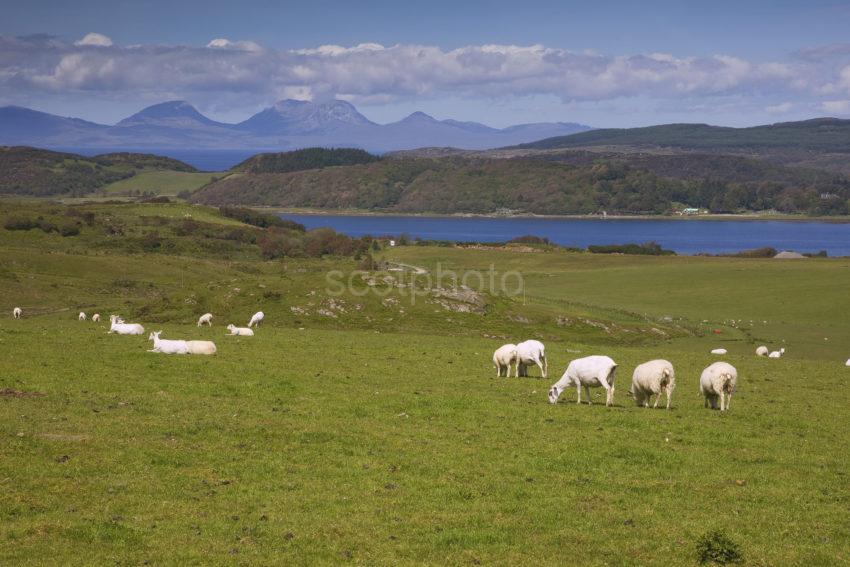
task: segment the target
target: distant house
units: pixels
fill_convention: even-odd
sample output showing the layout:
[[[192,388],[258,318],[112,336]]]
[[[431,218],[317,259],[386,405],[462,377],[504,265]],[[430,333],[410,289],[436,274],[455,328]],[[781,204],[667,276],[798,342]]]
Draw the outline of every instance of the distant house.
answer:
[[[389,246],[393,247],[396,246],[396,241],[394,240],[389,240]]]
[[[820,199],[823,200],[828,200],[835,199],[839,197],[839,195],[832,193],[821,193],[820,195]]]
[[[690,208],[685,208],[682,210],[682,214],[686,215],[690,215],[699,214],[700,210],[697,208],[692,208],[688,207]]]

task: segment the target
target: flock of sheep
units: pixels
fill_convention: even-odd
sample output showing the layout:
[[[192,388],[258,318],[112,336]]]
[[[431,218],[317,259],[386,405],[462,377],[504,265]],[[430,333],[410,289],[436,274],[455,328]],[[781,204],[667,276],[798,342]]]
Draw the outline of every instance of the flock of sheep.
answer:
[[[211,355],[217,353],[217,348],[214,342],[202,340],[160,339],[161,331],[151,332],[148,339],[153,342],[153,348],[147,352],[170,354],[190,354]],[[127,323],[118,315],[111,315],[109,333],[125,335],[141,335],[146,331],[140,323]],[[231,324],[227,326],[231,336],[254,336],[253,327],[257,327],[264,319],[264,313],[260,311],[252,316],[247,327],[237,327]],[[198,319],[197,326],[200,327],[204,325],[212,326],[213,314],[206,313]],[[15,307],[12,314],[14,319],[21,319],[24,311],[19,307]],[[80,312],[77,319],[82,322],[88,320],[86,312]],[[95,313],[90,320],[94,322],[100,322],[101,314]]]
[[[571,360],[560,380],[553,384],[548,394],[549,402],[555,404],[563,392],[570,387],[576,387],[577,403],[581,403],[581,391],[584,387],[588,403],[591,404],[590,388],[603,387],[606,392],[606,407],[614,404],[614,382],[617,363],[608,356],[594,355]],[[657,359],[638,365],[633,372],[630,393],[638,406],[648,407],[653,396],[655,400],[653,407],[657,408],[662,395],[666,396],[666,409],[670,408],[672,394],[675,387],[675,372],[672,364],[667,360]],[[527,368],[535,364],[540,368],[543,378],[547,378],[548,368],[544,344],[535,340],[530,340],[517,344],[507,344],[500,347],[493,353],[493,361],[498,377],[510,377],[513,364],[515,377],[527,376]],[[704,406],[726,411],[729,407],[737,385],[738,376],[737,369],[727,362],[715,362],[704,369],[700,377],[699,390],[704,399]],[[759,346],[756,350],[756,356],[781,357],[785,350],[769,352],[767,347]],[[722,355],[727,353],[726,349],[712,349],[711,354]],[[850,366],[850,359],[845,365]]]

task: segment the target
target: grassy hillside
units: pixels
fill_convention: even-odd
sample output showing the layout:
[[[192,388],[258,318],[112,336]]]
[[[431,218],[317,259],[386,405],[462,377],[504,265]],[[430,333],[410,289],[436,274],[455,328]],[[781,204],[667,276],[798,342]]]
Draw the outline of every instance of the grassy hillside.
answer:
[[[375,163],[380,158],[360,149],[350,148],[307,148],[290,152],[270,153],[257,154],[233,167],[232,170],[249,173],[284,173],[335,166]]]
[[[823,118],[810,120],[744,128],[719,127],[702,124],[673,124],[627,129],[602,129],[546,139],[517,146],[517,148],[544,149],[590,146],[610,146],[615,145],[673,147],[720,152],[746,150],[752,151],[785,149],[832,153],[850,153],[850,120]]]
[[[88,194],[118,181],[133,177],[140,171],[174,170],[184,172],[196,171],[193,167],[173,159],[145,154],[108,154],[91,158],[78,155],[26,147],[0,147],[0,195],[51,196],[80,196]]]
[[[143,171],[131,177],[114,182],[100,189],[99,192],[104,195],[117,196],[145,195],[149,194],[174,196],[186,191],[191,192],[218,178],[222,174],[209,173],[174,171]]]
[[[235,249],[203,248],[208,235],[177,233],[174,224],[190,218],[226,230],[256,230],[203,207],[175,204],[89,205],[69,208],[2,203],[17,215],[96,215],[77,236],[0,229],[0,311],[22,305],[25,319],[0,318],[0,514],[0,563],[22,565],[123,563],[374,564],[695,565],[699,539],[719,529],[739,547],[746,565],[843,564],[850,556],[850,526],[847,522],[850,391],[844,385],[850,264],[846,259],[775,261],[718,258],[601,256],[522,247],[499,250],[411,247],[376,250],[375,256],[428,269],[412,289],[413,271],[356,273],[353,259],[329,256],[264,261],[257,246],[246,243]],[[598,390],[593,405],[576,406],[573,391],[552,407],[545,394],[571,357],[605,352],[619,362],[615,407],[605,408]],[[220,350],[213,358],[151,354],[145,337],[107,335],[105,323],[76,322],[77,311],[122,314],[165,336],[214,340]],[[498,276],[516,269],[525,281],[526,293],[510,297],[485,291],[463,311],[434,284],[438,270],[487,274],[492,265]],[[671,411],[636,408],[626,394],[633,365],[659,356],[675,363],[678,383]],[[695,383],[714,346],[725,346],[741,377],[730,411],[724,415],[703,408]],[[551,377],[495,379],[490,359],[494,347],[533,336],[546,341]],[[244,322],[258,308],[266,312],[266,323],[253,338],[224,337],[224,324]],[[174,245],[139,251],[132,238],[156,227]],[[780,360],[755,358],[752,349],[761,341],[789,349]],[[331,270],[354,282],[342,295],[328,295]],[[213,328],[197,328],[193,321],[206,310],[215,314]],[[106,226],[121,226],[125,236],[103,234]]]
[[[746,161],[688,159],[699,164],[693,175],[682,175],[680,166],[683,160],[647,158],[636,162],[620,159],[600,159],[578,165],[560,162],[551,156],[547,159],[516,158],[506,159],[451,157],[439,159],[415,158],[385,159],[377,163],[280,174],[241,174],[233,175],[206,186],[191,197],[195,202],[217,205],[228,204],[341,209],[362,209],[397,212],[468,213],[490,213],[503,210],[540,214],[587,214],[602,211],[627,214],[657,214],[671,211],[677,203],[723,212],[775,209],[788,213],[847,214],[850,197],[850,178],[835,174],[809,173]],[[712,163],[735,169],[735,173],[714,172]]]

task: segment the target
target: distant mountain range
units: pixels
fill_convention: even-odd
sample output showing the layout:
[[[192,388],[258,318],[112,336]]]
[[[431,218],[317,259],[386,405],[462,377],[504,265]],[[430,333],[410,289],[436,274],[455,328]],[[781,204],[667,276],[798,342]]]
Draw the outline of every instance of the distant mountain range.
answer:
[[[436,119],[421,112],[416,112],[399,121],[387,124],[377,124],[366,118],[350,103],[338,100],[321,103],[291,100],[283,100],[236,125],[210,120],[186,101],[170,101],[148,107],[112,126],[95,123],[75,118],[67,118],[16,106],[0,107],[0,145],[24,145],[53,148],[176,149],[239,149],[290,150],[309,147],[356,147],[379,153],[430,146],[483,149],[512,145],[590,130],[589,126],[573,123],[531,123],[496,129],[479,123]]]

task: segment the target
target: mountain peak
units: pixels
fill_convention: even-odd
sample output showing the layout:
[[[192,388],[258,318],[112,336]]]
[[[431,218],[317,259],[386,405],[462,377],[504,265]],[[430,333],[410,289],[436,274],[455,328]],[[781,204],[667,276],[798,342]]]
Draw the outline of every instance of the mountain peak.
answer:
[[[345,101],[336,99],[319,103],[308,101],[286,99],[277,102],[272,106],[256,114],[237,126],[242,129],[261,134],[284,135],[304,134],[317,135],[333,132],[343,128],[354,126],[373,126],[374,124],[357,111],[356,107]]]
[[[152,105],[119,122],[116,126],[132,126],[149,125],[183,127],[188,127],[194,124],[201,124],[209,126],[225,126],[208,118],[199,112],[195,107],[185,100],[174,100]]]
[[[437,120],[431,116],[425,113],[420,111],[415,111],[400,121],[403,122],[418,122],[437,123]]]

